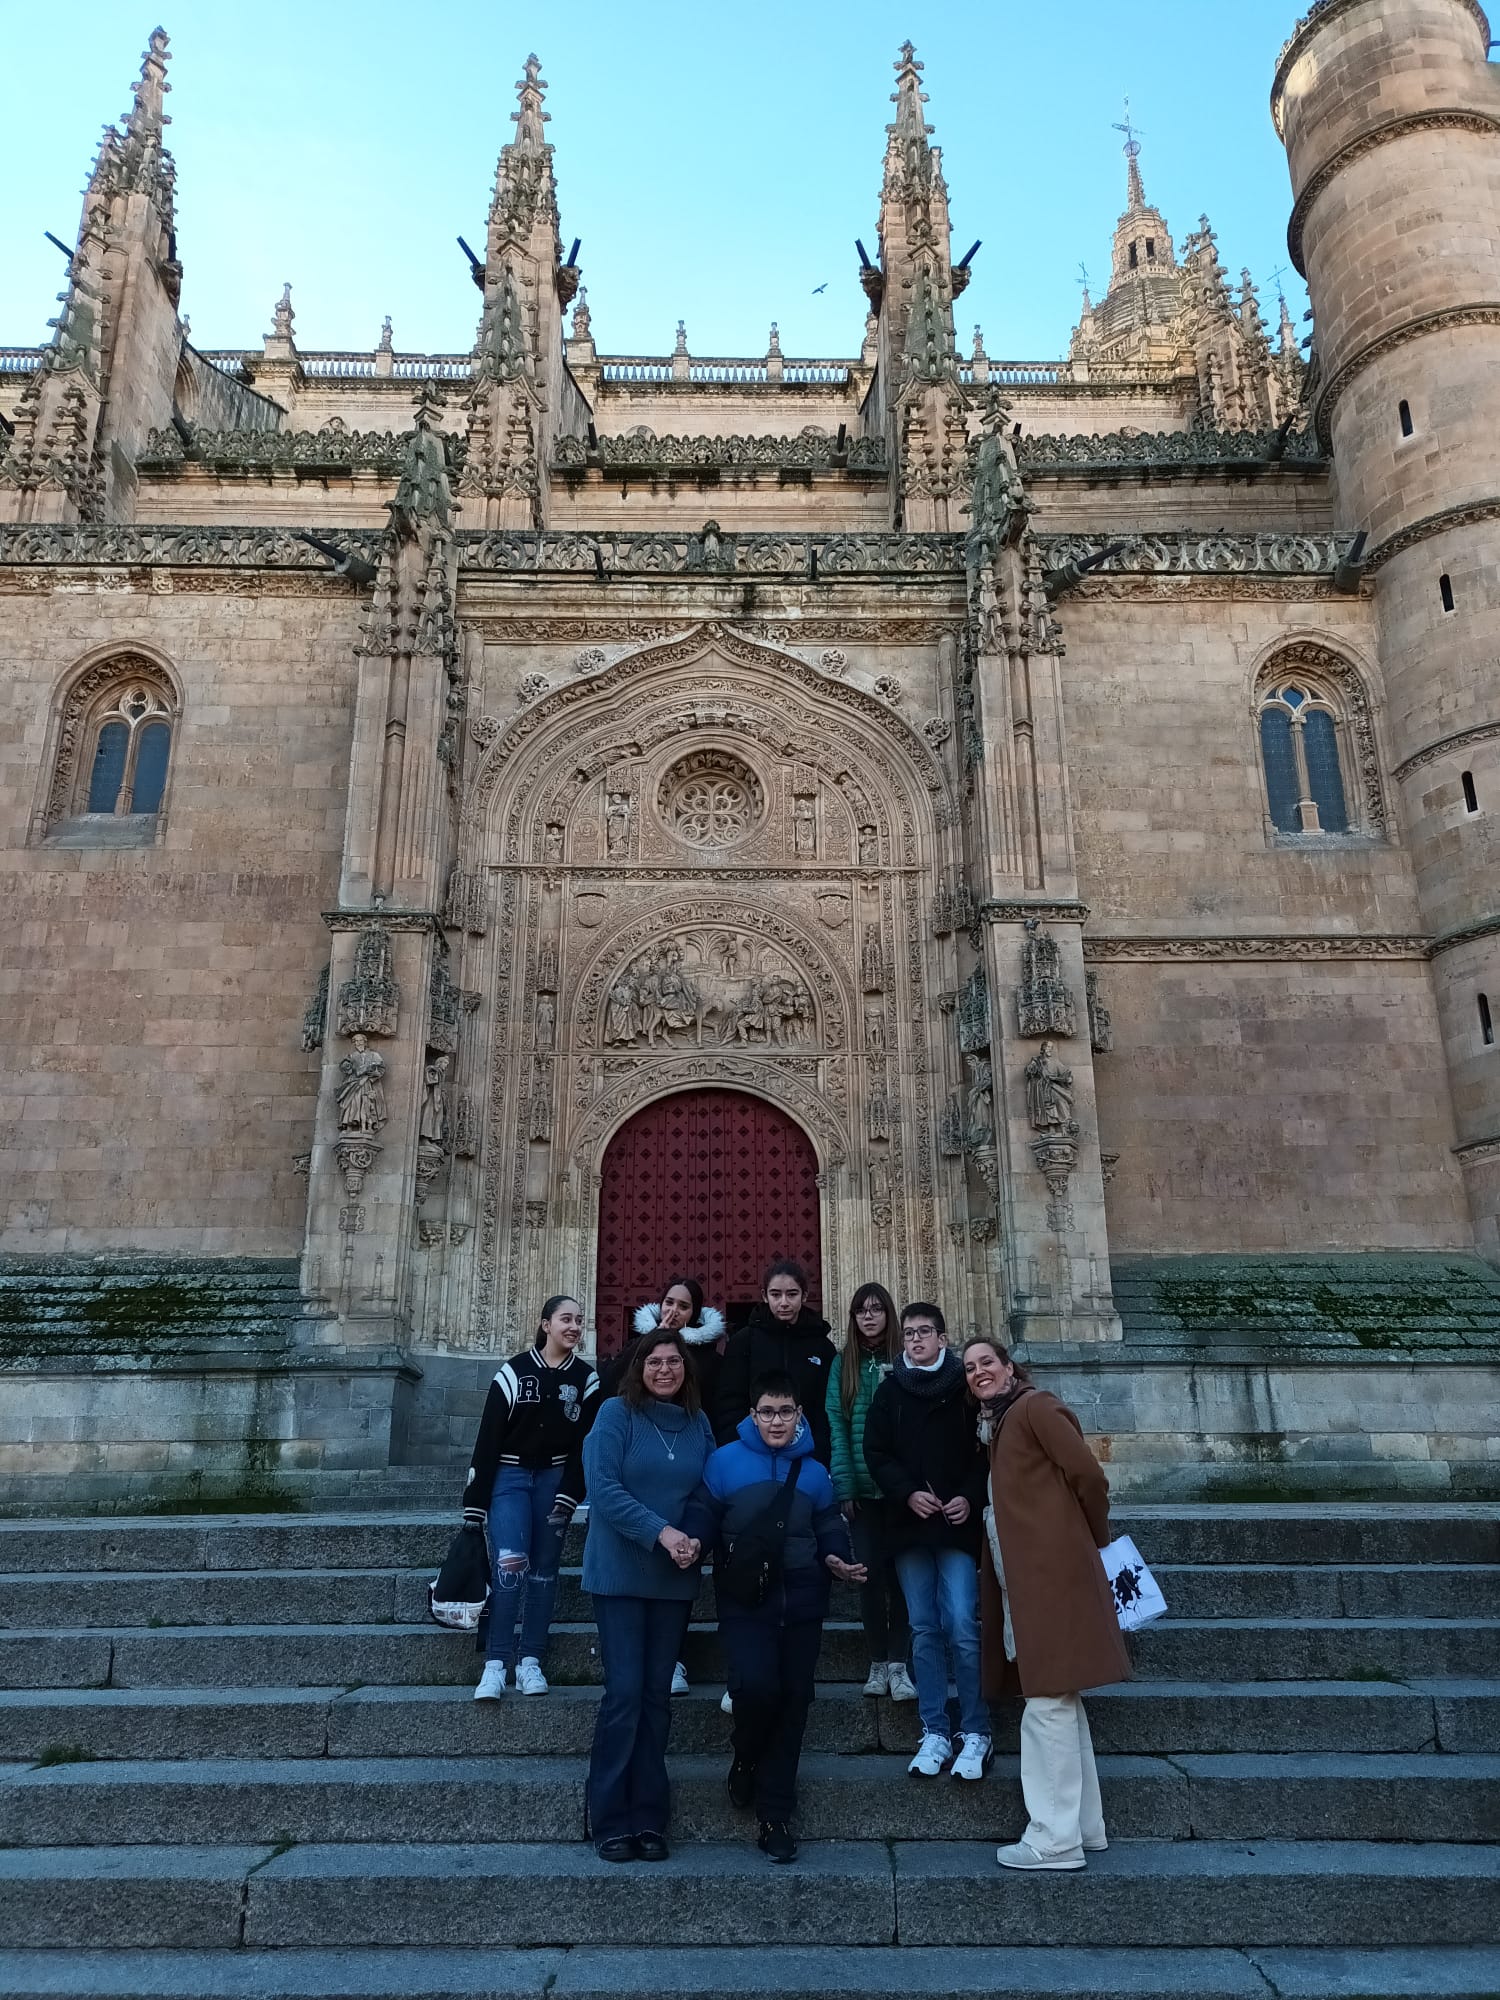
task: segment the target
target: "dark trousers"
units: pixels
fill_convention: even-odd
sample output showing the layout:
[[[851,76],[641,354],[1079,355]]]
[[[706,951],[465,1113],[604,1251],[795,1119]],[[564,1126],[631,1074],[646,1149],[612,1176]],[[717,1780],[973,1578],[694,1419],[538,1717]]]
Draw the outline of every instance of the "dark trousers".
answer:
[[[860,1588],[861,1617],[871,1661],[907,1663],[910,1644],[910,1630],[906,1603],[895,1570],[886,1524],[886,1504],[883,1500],[855,1500],[851,1530],[855,1561],[866,1566],[869,1580]]]
[[[728,1685],[733,1698],[733,1745],[736,1757],[755,1768],[755,1810],[762,1821],[789,1821],[795,1806],[797,1771],[822,1637],[822,1618],[783,1623],[779,1605],[762,1614],[721,1615],[720,1634],[729,1660]]]
[[[665,1758],[670,1724],[670,1690],[674,1666],[680,1655],[692,1605],[684,1600],[595,1595],[593,1605],[600,1643],[604,1683],[590,1760],[587,1793],[591,1838],[597,1843],[610,1838],[667,1831],[670,1797]]]

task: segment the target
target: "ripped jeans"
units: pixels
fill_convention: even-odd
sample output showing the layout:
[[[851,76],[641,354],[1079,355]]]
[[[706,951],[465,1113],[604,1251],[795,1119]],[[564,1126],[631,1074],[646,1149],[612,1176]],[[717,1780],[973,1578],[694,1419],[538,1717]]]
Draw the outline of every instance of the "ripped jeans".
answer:
[[[493,1590],[485,1647],[485,1661],[498,1660],[513,1670],[518,1658],[543,1659],[555,1602],[564,1531],[547,1522],[562,1477],[563,1467],[528,1468],[503,1464],[497,1469],[488,1518],[488,1531],[493,1564]]]

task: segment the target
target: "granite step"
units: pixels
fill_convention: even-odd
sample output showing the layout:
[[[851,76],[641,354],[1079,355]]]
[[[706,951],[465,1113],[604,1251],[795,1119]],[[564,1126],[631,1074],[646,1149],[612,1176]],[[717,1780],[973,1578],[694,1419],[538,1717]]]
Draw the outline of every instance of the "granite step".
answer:
[[[0,1823],[14,1846],[382,1841],[398,1830],[405,1839],[485,1843],[508,1827],[535,1841],[571,1841],[583,1837],[584,1758],[532,1757],[128,1761],[0,1768]],[[1402,1841],[1433,1827],[1454,1841],[1500,1841],[1500,1758],[1482,1755],[1313,1753],[1281,1756],[1100,1757],[1100,1776],[1113,1835],[1125,1839]],[[1022,1822],[1018,1759],[1000,1756],[984,1784],[911,1778],[903,1756],[817,1754],[803,1759],[798,1824],[807,1839],[994,1840],[1013,1838]],[[681,1842],[742,1840],[745,1822],[726,1802],[723,1755],[673,1757],[673,1831]]]
[[[112,1952],[17,1951],[0,1954],[0,1988],[10,2000],[545,2000],[768,2000],[994,2000],[998,1991],[1016,2000],[1340,2000],[1493,2000],[1500,1987],[1500,1950],[1484,1947],[1317,1951],[1020,1948],[1006,1952],[1001,1988],[992,1949],[813,1946],[654,1949],[593,1947],[478,1951],[429,1947],[383,1950]]]
[[[50,1747],[75,1746],[93,1759],[368,1756],[586,1755],[592,1739],[599,1689],[555,1686],[545,1701],[510,1696],[498,1703],[474,1703],[469,1685],[451,1687],[365,1687],[12,1690],[0,1693],[0,1761],[35,1761]],[[1088,1710],[1095,1747],[1104,1754],[1155,1755],[1331,1751],[1500,1753],[1500,1680],[1432,1681],[1410,1684],[1354,1682],[1220,1683],[1137,1682],[1089,1694]],[[919,1727],[913,1705],[864,1699],[855,1683],[824,1683],[808,1719],[808,1750],[910,1752]],[[708,1682],[672,1704],[672,1746],[678,1754],[725,1750],[731,1726],[719,1709],[720,1683]],[[996,1750],[1013,1753],[1018,1745],[1018,1704],[1004,1703],[995,1710]]]
[[[0,1631],[0,1688],[396,1685],[467,1685],[478,1679],[474,1641],[426,1622],[192,1627],[35,1628]],[[1132,1637],[1130,1649],[1137,1678],[1162,1681],[1409,1680],[1485,1677],[1500,1658],[1500,1620],[1165,1620]],[[554,1625],[546,1667],[555,1684],[596,1684],[600,1674],[597,1635],[591,1624]],[[825,1682],[863,1682],[870,1666],[863,1633],[855,1624],[832,1621],[825,1628],[818,1675]],[[690,1680],[723,1682],[726,1665],[716,1629],[695,1625],[687,1635],[683,1653]]]
[[[413,1468],[392,1468],[387,1473],[354,1475],[372,1496],[383,1479],[393,1497],[384,1509],[371,1505],[308,1513],[0,1520],[0,1573],[166,1569],[413,1568],[438,1565],[457,1526],[460,1469],[454,1469],[452,1499],[437,1507],[402,1500],[432,1477]],[[1329,1503],[1323,1506],[1137,1503],[1115,1510],[1116,1531],[1131,1533],[1151,1566],[1239,1564],[1363,1566],[1426,1564],[1500,1566],[1500,1505],[1485,1503]],[[582,1529],[569,1534],[564,1560],[576,1565],[581,1556]]]
[[[43,1948],[66,1936],[108,1949],[308,1948],[336,1935],[348,1946],[525,1946],[606,1944],[621,1937],[662,1945],[1024,1946],[1043,1936],[1057,1946],[1371,1946],[1490,1943],[1500,1882],[1500,1848],[1444,1844],[1121,1842],[1089,1862],[1086,1886],[1073,1876],[1000,1876],[989,1843],[806,1842],[795,1868],[770,1869],[747,1838],[744,1843],[682,1847],[653,1871],[650,1905],[643,1910],[640,1872],[602,1862],[589,1846],[419,1844],[29,1849],[0,1851],[0,1949]]]

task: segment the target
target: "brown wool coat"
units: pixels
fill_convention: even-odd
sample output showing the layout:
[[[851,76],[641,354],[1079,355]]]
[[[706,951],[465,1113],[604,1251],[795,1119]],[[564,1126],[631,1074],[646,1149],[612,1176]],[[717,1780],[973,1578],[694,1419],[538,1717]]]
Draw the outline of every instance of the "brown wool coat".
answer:
[[[1005,1661],[1002,1600],[986,1537],[980,1572],[984,1693],[989,1700],[1009,1695],[1064,1695],[1129,1679],[1130,1665],[1098,1550],[1109,1542],[1108,1483],[1072,1411],[1050,1392],[1032,1388],[1007,1410],[990,1445],[991,1481],[997,1533],[1010,1601],[1017,1661]]]

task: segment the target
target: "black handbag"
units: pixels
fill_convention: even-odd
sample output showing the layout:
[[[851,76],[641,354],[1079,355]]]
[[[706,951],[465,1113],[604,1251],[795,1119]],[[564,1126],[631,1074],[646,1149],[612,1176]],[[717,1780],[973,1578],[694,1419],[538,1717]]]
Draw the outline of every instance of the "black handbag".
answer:
[[[438,1576],[429,1586],[429,1610],[434,1620],[450,1630],[476,1632],[491,1593],[491,1560],[485,1527],[481,1520],[465,1521],[452,1540]]]
[[[795,1458],[774,1497],[755,1515],[730,1545],[714,1571],[717,1592],[739,1608],[751,1611],[762,1607],[781,1578],[786,1536],[800,1461]]]

